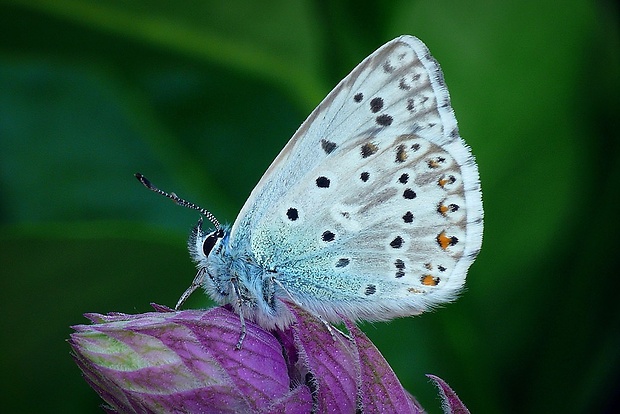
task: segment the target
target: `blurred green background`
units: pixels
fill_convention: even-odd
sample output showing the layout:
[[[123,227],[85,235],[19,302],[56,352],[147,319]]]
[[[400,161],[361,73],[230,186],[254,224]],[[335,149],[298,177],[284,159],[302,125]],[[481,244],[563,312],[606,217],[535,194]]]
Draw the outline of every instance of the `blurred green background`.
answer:
[[[617,241],[620,176],[619,118],[620,40],[616,5],[605,1],[447,1],[439,0],[380,2],[344,1],[174,1],[0,0],[0,269],[1,358],[0,406],[3,412],[101,412],[99,397],[88,387],[72,361],[67,343],[71,325],[84,323],[83,312],[149,312],[149,301],[173,306],[195,274],[184,244],[198,213],[177,207],[143,188],[131,175],[139,170],[158,185],[212,210],[221,221],[232,222],[256,182],[302,121],[336,83],[377,47],[399,34],[414,34],[425,42],[443,67],[462,135],[472,147],[480,167],[486,217],[483,251],[469,273],[467,290],[456,303],[424,316],[362,326],[389,361],[406,388],[433,414],[441,411],[436,391],[423,374],[433,373],[448,381],[473,413],[606,412],[617,406],[620,377],[620,326]],[[207,306],[201,295],[194,294],[187,307]]]

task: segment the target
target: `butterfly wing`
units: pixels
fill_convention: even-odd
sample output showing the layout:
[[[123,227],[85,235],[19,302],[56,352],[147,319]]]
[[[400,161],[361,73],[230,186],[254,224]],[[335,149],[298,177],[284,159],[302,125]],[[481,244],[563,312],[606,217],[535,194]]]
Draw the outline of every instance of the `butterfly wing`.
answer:
[[[402,36],[385,44],[362,62],[331,92],[302,125],[269,168],[249,197],[231,231],[231,247],[248,249],[258,264],[273,273],[280,284],[300,303],[330,320],[343,316],[359,319],[378,320],[419,313],[434,305],[453,299],[464,283],[467,270],[480,249],[482,237],[482,206],[477,167],[469,150],[460,137],[442,72],[424,44],[412,36]]]

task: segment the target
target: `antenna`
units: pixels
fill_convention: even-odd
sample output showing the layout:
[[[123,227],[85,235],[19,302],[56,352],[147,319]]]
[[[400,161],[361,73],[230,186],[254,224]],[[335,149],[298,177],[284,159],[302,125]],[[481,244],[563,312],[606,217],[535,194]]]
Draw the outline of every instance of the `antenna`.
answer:
[[[196,210],[200,212],[203,215],[214,225],[218,231],[221,227],[219,222],[214,215],[205,209],[183,199],[179,197],[174,193],[168,193],[156,187],[145,177],[140,173],[136,173],[135,176],[145,187],[152,191],[168,198],[175,202],[177,204],[181,206]]]

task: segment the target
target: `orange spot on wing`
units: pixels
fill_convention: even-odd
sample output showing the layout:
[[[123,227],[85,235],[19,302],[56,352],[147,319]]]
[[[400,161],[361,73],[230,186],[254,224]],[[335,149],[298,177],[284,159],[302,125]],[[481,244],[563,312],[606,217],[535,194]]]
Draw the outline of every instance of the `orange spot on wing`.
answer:
[[[442,231],[437,237],[437,241],[441,248],[445,250],[450,246],[454,245],[458,242],[458,238],[457,238],[453,236],[447,236],[445,231]]]
[[[453,175],[450,175],[446,176],[442,176],[438,181],[438,185],[443,188],[446,185],[455,183],[456,180],[454,176]]]
[[[439,282],[439,278],[434,278],[433,276],[429,275],[424,275],[423,277],[422,275],[421,283],[426,286],[436,286]]]

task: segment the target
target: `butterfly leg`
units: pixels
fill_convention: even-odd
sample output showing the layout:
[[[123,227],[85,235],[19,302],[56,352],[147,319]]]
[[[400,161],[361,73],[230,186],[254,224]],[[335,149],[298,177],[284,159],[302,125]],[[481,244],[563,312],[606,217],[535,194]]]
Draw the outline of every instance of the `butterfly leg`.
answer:
[[[191,294],[199,287],[203,285],[207,271],[206,268],[200,268],[197,273],[192,283],[181,296],[178,301],[175,307],[175,310],[178,310]]]
[[[241,333],[235,348],[239,351],[242,347],[243,342],[246,336],[246,327],[242,309],[243,301],[240,288],[238,279],[235,277],[231,279],[231,283],[234,291],[237,298],[237,305],[239,312],[241,327]]]

